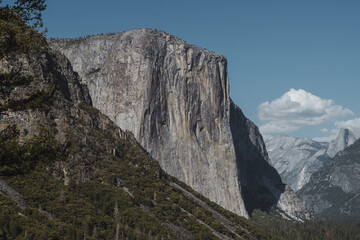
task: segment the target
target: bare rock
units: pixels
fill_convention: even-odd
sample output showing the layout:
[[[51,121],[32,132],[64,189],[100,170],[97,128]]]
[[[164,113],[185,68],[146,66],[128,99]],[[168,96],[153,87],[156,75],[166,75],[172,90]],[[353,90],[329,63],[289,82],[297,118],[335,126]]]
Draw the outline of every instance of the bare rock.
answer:
[[[229,84],[226,59],[222,56],[189,44],[182,40],[160,31],[148,29],[139,29],[120,34],[100,35],[74,40],[55,40],[50,43],[53,48],[60,51],[69,58],[73,66],[89,89],[93,105],[106,115],[125,131],[130,131],[145,149],[157,160],[165,171],[183,181],[202,194],[225,208],[247,218],[249,209],[245,203],[254,197],[259,201],[267,199],[266,207],[276,205],[281,193],[285,192],[285,187],[276,171],[269,163],[265,146],[256,126],[245,118],[240,109],[231,102],[229,95]],[[277,193],[266,196],[275,189]],[[262,191],[263,186],[267,191]],[[256,169],[258,162],[260,167]],[[256,183],[255,187],[250,185]]]

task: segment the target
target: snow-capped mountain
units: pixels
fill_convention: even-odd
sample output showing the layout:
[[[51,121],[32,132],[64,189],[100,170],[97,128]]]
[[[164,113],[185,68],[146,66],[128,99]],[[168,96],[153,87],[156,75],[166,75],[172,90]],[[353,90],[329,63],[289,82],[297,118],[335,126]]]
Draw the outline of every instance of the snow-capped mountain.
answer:
[[[337,153],[355,142],[357,138],[351,130],[347,129],[340,129],[338,136],[333,140],[329,142],[319,142],[315,141],[310,138],[299,138],[281,135],[282,136],[269,137],[265,138],[265,142],[269,156],[273,165],[277,170],[281,176],[282,180],[287,184],[295,191],[300,190],[309,180],[311,175],[318,170],[329,157],[333,157]]]

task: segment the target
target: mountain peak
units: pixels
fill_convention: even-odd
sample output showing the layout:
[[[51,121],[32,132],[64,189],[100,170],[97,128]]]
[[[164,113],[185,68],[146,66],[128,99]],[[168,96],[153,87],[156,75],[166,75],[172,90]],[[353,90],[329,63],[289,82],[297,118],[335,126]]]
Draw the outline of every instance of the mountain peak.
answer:
[[[336,153],[342,150],[348,146],[354,143],[356,140],[357,139],[354,133],[349,129],[345,128],[341,128],[336,138],[335,139],[330,141],[329,144],[329,145],[326,151],[327,153],[330,157],[334,157]]]

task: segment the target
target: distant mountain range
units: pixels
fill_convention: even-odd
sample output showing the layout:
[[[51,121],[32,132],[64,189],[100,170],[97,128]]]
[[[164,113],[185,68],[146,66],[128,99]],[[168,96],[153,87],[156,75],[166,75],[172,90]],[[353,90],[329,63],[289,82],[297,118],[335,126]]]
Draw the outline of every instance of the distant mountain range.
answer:
[[[319,142],[315,141],[310,138],[299,138],[281,135],[282,136],[269,137],[264,139],[270,159],[273,165],[277,170],[281,176],[282,180],[287,184],[295,191],[299,191],[309,180],[312,174],[322,167],[325,161],[331,157],[334,157],[336,153],[342,150],[355,142],[358,137],[354,131],[347,129],[340,129],[338,136],[333,140],[329,142]]]
[[[344,150],[337,153],[334,158],[328,159],[318,171],[312,175],[307,184],[298,192],[298,196],[301,198],[308,208],[319,215],[333,219],[360,220],[360,139],[355,142]]]

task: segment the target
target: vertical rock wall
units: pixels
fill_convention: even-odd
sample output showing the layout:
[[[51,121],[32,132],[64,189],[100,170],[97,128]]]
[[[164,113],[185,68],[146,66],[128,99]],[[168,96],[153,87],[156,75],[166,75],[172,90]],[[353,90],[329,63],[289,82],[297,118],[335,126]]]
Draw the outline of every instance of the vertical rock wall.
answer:
[[[60,40],[52,42],[52,46],[66,55],[89,89],[93,104],[124,130],[131,131],[146,150],[157,160],[165,171],[185,182],[196,190],[222,206],[242,216],[248,217],[242,194],[248,195],[247,191],[253,191],[250,181],[252,174],[247,166],[252,164],[251,169],[256,169],[256,164],[269,165],[266,161],[267,154],[260,133],[254,131],[254,127],[245,126],[247,130],[237,129],[237,124],[248,120],[241,114],[232,113],[242,111],[230,102],[226,59],[222,56],[194,46],[163,32],[147,29],[140,29],[120,34],[89,37],[81,40]],[[271,183],[263,185],[268,191],[257,190],[260,195],[259,201],[275,189],[281,195],[285,188],[275,170],[269,168],[269,174],[265,174],[263,178],[275,178]],[[254,142],[255,147],[242,145],[244,136]],[[266,167],[257,168],[255,178],[260,176]],[[230,117],[237,115],[233,122]],[[258,160],[252,162],[253,156]],[[270,202],[276,203],[279,198]],[[245,192],[241,189],[245,185]]]
[[[246,207],[247,212],[251,215],[254,209],[260,209],[267,212],[271,207],[276,206],[283,211],[290,217],[297,220],[311,218],[304,205],[290,188],[282,182],[280,176],[272,165],[267,153],[264,141],[256,125],[244,116],[240,108],[231,101],[231,106],[230,123],[236,154],[236,158],[239,180],[241,186],[243,199]]]

